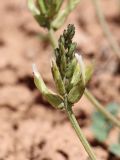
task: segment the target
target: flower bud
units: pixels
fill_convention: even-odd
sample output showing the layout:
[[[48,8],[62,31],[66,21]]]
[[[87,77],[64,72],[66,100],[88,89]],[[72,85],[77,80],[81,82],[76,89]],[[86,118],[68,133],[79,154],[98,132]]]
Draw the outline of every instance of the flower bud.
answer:
[[[80,81],[80,77],[81,73],[79,64],[77,63],[72,77],[71,82],[70,82],[72,86],[74,86]]]
[[[72,88],[68,94],[68,100],[69,102],[74,104],[75,103],[79,101],[79,100],[82,96],[84,92],[85,88],[82,84],[82,83],[79,82],[77,85]]]
[[[66,67],[66,58],[64,45],[61,43],[59,43],[59,47],[60,57],[59,62],[60,60],[60,69],[62,73],[61,74],[61,75],[65,75],[64,74]]]
[[[76,43],[72,43],[69,48],[68,51],[67,55],[71,58],[73,58],[74,52],[76,48],[77,43],[76,45]]]
[[[74,57],[68,65],[66,71],[66,76],[68,79],[71,78],[76,68],[76,66],[77,62],[75,58]]]
[[[60,95],[64,95],[65,93],[65,89],[63,81],[61,77],[61,75],[55,61],[53,59],[52,62],[52,69],[51,67],[53,76],[56,86],[56,87]]]

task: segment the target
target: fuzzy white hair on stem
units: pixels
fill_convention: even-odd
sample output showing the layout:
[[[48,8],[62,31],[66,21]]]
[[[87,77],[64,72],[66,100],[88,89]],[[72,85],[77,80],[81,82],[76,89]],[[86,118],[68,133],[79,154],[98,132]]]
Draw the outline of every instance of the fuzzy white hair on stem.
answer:
[[[85,85],[85,67],[82,56],[82,55],[77,54],[79,53],[75,53],[75,56],[80,66],[80,69],[81,71],[83,84]]]

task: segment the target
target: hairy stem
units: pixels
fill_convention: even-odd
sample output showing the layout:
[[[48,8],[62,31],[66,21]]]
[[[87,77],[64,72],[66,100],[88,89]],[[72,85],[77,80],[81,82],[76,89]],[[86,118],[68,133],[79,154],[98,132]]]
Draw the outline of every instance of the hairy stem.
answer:
[[[101,105],[96,99],[89,91],[88,89],[85,89],[84,95],[85,93],[85,95],[89,100],[96,108],[96,109],[102,113],[106,118],[112,122],[112,123],[120,128],[120,121],[116,119],[113,115],[104,108],[105,107]]]
[[[100,0],[92,0],[95,8],[96,9],[96,13],[98,17],[100,23],[103,30],[104,34],[107,38],[112,49],[119,59],[120,59],[120,48],[117,42],[117,40],[116,42],[112,35],[110,30],[109,29],[108,25],[107,24],[103,13],[100,5]]]
[[[66,102],[65,105],[66,112],[67,114],[72,126],[74,129],[78,137],[85,149],[89,156],[90,160],[96,160],[96,159],[95,155],[90,146],[83,133],[78,123],[74,114],[72,110],[72,108],[73,107],[69,106],[68,107],[67,100],[64,101]]]

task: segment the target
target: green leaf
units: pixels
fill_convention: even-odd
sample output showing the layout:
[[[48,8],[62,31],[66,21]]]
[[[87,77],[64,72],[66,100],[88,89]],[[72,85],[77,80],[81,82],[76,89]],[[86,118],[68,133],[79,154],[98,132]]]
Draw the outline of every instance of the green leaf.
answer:
[[[102,142],[107,139],[108,136],[110,131],[111,130],[113,126],[110,122],[110,121],[107,120],[101,113],[97,112],[95,112],[94,114],[93,112],[92,120],[93,122],[91,128],[96,138],[97,139]],[[111,113],[114,115],[116,115],[118,111],[119,107],[119,105],[115,103],[111,103],[107,105],[106,109]]]
[[[119,157],[120,157],[120,143],[116,144],[112,144],[109,148],[109,151],[115,155]]]
[[[92,120],[93,118],[93,122],[92,127],[91,127],[94,134],[97,139],[101,142],[102,142],[106,139],[111,128],[111,124],[108,124],[107,126],[107,122],[101,113],[97,112],[96,111],[93,115]]]
[[[118,104],[114,102],[107,105],[107,110],[113,114],[114,115],[115,115],[119,112],[118,111],[120,108],[119,104]]]

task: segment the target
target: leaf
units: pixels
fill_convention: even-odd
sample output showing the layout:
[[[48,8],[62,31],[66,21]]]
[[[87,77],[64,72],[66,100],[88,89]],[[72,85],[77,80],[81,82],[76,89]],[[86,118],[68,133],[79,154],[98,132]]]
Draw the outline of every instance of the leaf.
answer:
[[[120,157],[120,143],[116,144],[112,144],[109,148],[109,151],[115,155],[119,157]]]
[[[114,102],[107,105],[107,110],[114,115],[116,115],[120,107],[119,104],[118,104]]]
[[[97,112],[94,113],[92,119],[93,117],[93,122],[92,127],[91,127],[94,134],[97,139],[101,142],[102,142],[106,139],[111,128],[111,123],[110,125],[108,124],[107,126],[107,122],[101,113]]]
[[[96,138],[97,139],[101,142],[103,142],[108,137],[109,133],[113,126],[110,122],[110,121],[107,120],[102,114],[98,112],[94,112],[92,118],[93,123],[92,124],[91,128]],[[118,111],[119,107],[120,106],[116,103],[111,103],[107,105],[106,109],[111,113],[114,115],[116,115]]]

